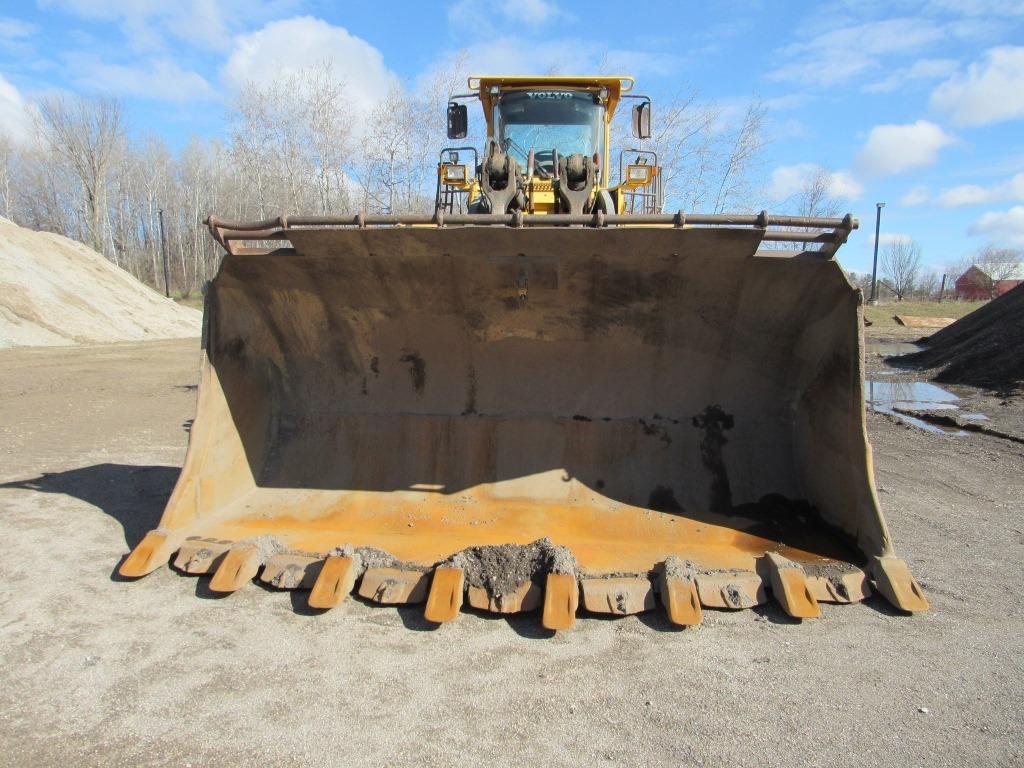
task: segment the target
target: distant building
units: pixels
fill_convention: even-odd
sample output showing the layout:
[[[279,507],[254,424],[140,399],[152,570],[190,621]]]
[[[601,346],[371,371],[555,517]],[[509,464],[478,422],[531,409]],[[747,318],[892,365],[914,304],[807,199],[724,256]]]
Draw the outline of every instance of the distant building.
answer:
[[[984,300],[1000,296],[1024,282],[1024,263],[991,266],[973,265],[955,281],[955,293],[957,298],[972,300]],[[1002,279],[993,280],[989,273],[997,275]]]

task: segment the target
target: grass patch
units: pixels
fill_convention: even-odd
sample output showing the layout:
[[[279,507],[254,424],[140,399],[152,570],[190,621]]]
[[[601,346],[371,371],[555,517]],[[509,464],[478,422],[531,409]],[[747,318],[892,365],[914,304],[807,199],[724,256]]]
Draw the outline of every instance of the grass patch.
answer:
[[[881,301],[875,306],[865,305],[865,315],[875,328],[890,328],[901,327],[894,319],[895,314],[931,317],[947,317],[957,319],[974,311],[986,303],[985,301],[945,301],[941,302],[924,300],[908,300],[900,302],[888,300]]]

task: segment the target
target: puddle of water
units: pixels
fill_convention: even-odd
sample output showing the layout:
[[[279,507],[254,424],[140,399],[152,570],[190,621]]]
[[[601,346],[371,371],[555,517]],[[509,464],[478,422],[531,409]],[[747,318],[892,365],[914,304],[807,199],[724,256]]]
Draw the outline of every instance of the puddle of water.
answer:
[[[924,410],[955,409],[959,397],[951,392],[928,382],[869,381],[867,383],[866,402],[873,405],[890,407],[897,406],[904,408]]]
[[[951,392],[928,382],[903,382],[870,380],[866,382],[865,401],[870,410],[891,415],[905,422],[932,433],[962,436],[968,434],[960,429],[934,424],[896,410],[957,410],[959,397]]]
[[[977,421],[988,421],[989,417],[982,413],[963,413],[959,415],[963,420]]]
[[[924,349],[924,346],[909,342],[867,342],[866,347],[869,354],[876,354],[885,357],[896,356],[918,352]]]

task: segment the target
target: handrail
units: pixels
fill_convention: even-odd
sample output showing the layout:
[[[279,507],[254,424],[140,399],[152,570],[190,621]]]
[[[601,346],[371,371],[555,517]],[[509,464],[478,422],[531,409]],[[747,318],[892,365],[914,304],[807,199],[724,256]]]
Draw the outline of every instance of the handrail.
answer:
[[[755,214],[688,214],[682,211],[672,214],[606,214],[600,211],[592,214],[526,214],[519,212],[504,214],[448,214],[440,210],[434,214],[408,214],[386,215],[360,213],[344,215],[320,216],[287,216],[250,222],[222,220],[212,215],[205,220],[214,238],[231,254],[238,253],[228,245],[234,241],[274,240],[287,239],[287,230],[318,228],[375,227],[422,225],[434,225],[439,228],[451,226],[507,226],[512,227],[577,226],[600,228],[623,225],[669,226],[675,228],[701,226],[751,227],[764,230],[764,241],[825,244],[825,250],[830,254],[846,241],[851,231],[859,227],[859,221],[849,213],[844,218],[770,215],[765,211]],[[810,232],[805,230],[832,230],[827,232]],[[769,231],[770,227],[787,228]]]

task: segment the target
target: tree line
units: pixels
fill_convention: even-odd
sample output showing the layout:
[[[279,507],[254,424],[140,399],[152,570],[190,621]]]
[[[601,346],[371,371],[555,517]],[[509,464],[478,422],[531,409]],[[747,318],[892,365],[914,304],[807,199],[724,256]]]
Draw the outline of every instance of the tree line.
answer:
[[[283,214],[398,213],[433,211],[438,151],[447,144],[445,108],[449,95],[466,89],[461,58],[447,69],[413,83],[395,86],[368,112],[354,108],[343,79],[326,63],[280,76],[267,83],[248,83],[228,102],[222,137],[193,137],[179,152],[172,152],[162,137],[134,135],[120,100],[102,96],[46,95],[32,106],[34,133],[29,141],[16,143],[0,134],[0,214],[28,228],[55,232],[83,242],[148,284],[163,289],[161,218],[170,268],[171,290],[186,298],[215,273],[222,254],[202,223],[210,213],[229,220],[270,218]],[[629,136],[629,109],[622,108],[613,127],[613,147],[655,150],[663,172],[665,209],[708,212],[755,211],[764,208],[762,176],[768,139],[763,105],[755,99],[733,119],[723,107],[692,92],[681,92],[656,100],[653,138],[640,143]],[[829,194],[828,173],[820,168],[784,206],[799,215],[828,216],[841,214],[839,201]],[[895,268],[908,259],[895,259],[886,277],[902,294],[926,286],[919,250],[898,280]],[[482,117],[477,116],[469,140],[482,145]],[[618,172],[618,156],[612,161],[612,179]]]
[[[25,227],[59,233],[87,244],[149,285],[162,288],[161,210],[173,291],[187,297],[215,273],[221,254],[202,223],[211,213],[225,219],[262,219],[286,213],[335,214],[363,210],[369,213],[432,212],[438,151],[446,145],[445,107],[449,95],[466,89],[459,64],[424,81],[392,88],[369,113],[354,110],[343,79],[326,63],[263,83],[248,83],[227,105],[225,135],[212,138],[194,137],[176,154],[160,136],[134,137],[121,101],[104,96],[48,95],[33,105],[33,137],[19,144],[0,134],[0,214]],[[765,146],[764,109],[754,101],[736,125],[727,125],[719,105],[684,92],[659,103],[655,136],[642,147],[656,150],[664,170],[666,207],[690,210],[754,209],[753,193]],[[474,143],[481,144],[479,120]]]
[[[990,244],[977,251],[950,262],[939,270],[924,265],[920,243],[910,237],[900,235],[879,248],[876,293],[878,299],[912,299],[935,300],[957,298],[955,282],[973,266],[977,266],[983,275],[977,287],[991,298],[995,297],[996,285],[999,281],[1018,278],[1024,273],[1024,249],[998,246]],[[866,298],[871,296],[872,273],[849,272],[848,277],[853,284],[860,287]]]

